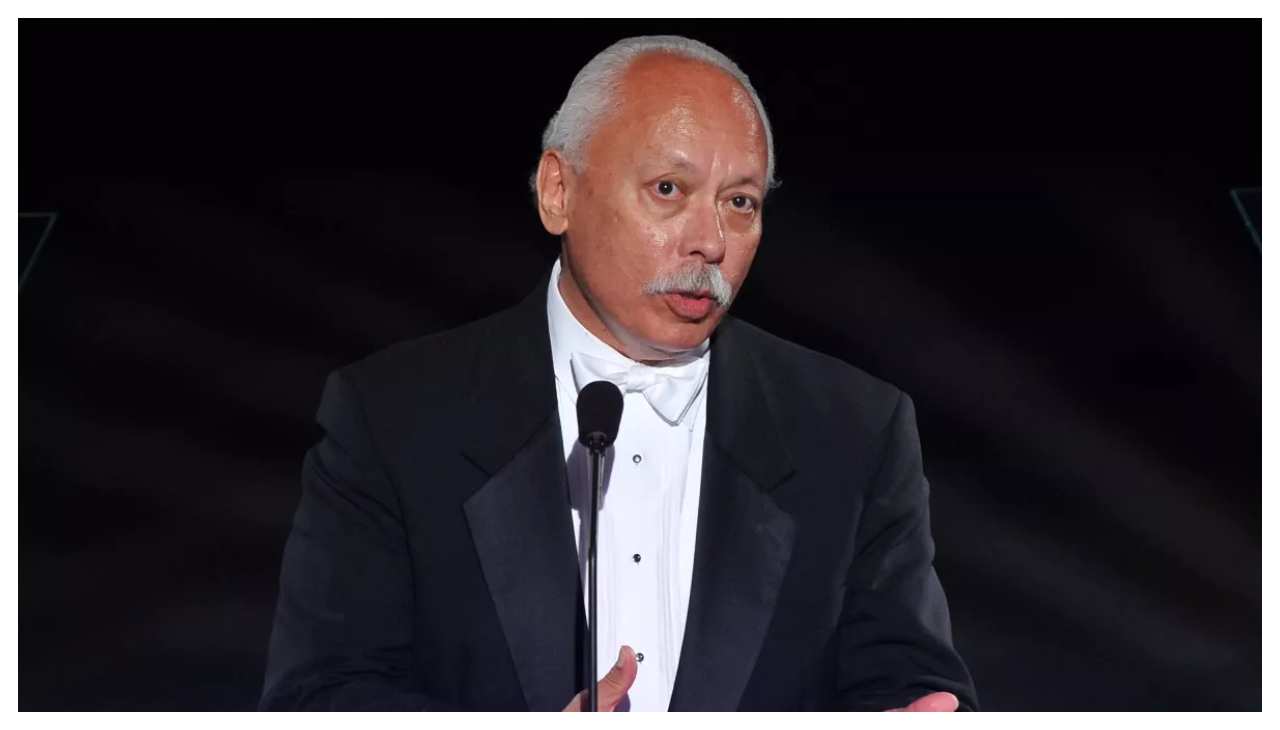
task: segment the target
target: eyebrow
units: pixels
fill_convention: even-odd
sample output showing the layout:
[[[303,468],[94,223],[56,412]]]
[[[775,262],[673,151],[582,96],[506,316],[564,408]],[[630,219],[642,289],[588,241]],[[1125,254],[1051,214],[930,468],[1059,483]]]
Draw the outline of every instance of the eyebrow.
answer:
[[[695,165],[685,160],[673,157],[669,157],[663,160],[665,165],[687,172],[698,173],[702,171]],[[733,187],[747,184],[751,184],[762,189],[765,187],[763,183],[753,175],[748,174],[736,178],[728,183],[727,187]]]

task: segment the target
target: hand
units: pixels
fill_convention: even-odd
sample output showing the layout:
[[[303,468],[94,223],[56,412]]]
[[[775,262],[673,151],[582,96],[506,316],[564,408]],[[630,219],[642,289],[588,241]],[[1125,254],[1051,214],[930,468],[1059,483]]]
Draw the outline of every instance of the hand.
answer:
[[[958,707],[958,700],[952,693],[940,692],[927,695],[913,702],[906,707],[897,709],[887,710],[887,712],[954,712]]]
[[[634,652],[629,646],[622,646],[616,664],[598,684],[598,709],[602,712],[612,712],[625,697],[636,678],[638,667]],[[562,712],[580,712],[589,710],[588,703],[588,693],[585,689],[576,696]]]

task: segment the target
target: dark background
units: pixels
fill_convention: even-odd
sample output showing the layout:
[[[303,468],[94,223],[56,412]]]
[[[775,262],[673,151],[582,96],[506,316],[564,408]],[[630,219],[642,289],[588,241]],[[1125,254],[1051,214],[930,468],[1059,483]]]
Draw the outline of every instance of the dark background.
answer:
[[[736,310],[743,318],[896,383],[915,398],[932,492],[938,569],[951,601],[955,641],[971,667],[985,709],[1256,709],[1261,707],[1260,394],[1261,258],[1228,192],[1261,183],[1261,22],[949,22],[470,24],[435,22],[92,24],[20,22],[20,211],[57,211],[59,219],[20,297],[20,708],[25,709],[251,709],[259,694],[280,559],[322,385],[328,371],[398,340],[461,324],[516,302],[544,276],[557,251],[537,220],[525,182],[538,157],[540,134],[581,65],[616,38],[653,32],[692,35],[728,53],[750,74],[772,115],[782,184],[767,203],[764,243]]]

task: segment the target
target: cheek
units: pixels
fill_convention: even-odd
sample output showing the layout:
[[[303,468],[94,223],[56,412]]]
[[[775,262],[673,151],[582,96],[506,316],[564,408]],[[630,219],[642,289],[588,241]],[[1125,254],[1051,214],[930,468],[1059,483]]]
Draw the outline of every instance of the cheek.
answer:
[[[732,239],[726,257],[726,268],[731,268],[737,272],[745,272],[750,266],[756,253],[760,240],[759,233],[736,236]]]
[[[626,259],[649,258],[653,251],[662,249],[674,237],[670,220],[655,220],[638,201],[628,198],[624,191],[611,198],[610,210],[604,222],[608,229],[606,245],[622,258]]]
[[[618,213],[612,237],[613,249],[618,258],[617,263],[626,262],[641,275],[647,279],[665,264],[670,250],[680,239],[679,220],[674,218],[656,219],[641,210],[625,209]]]
[[[602,296],[618,306],[632,306],[631,300],[640,295],[644,285],[660,271],[665,263],[670,242],[678,240],[669,227],[660,222],[638,218],[629,211],[616,211],[600,219],[592,237],[597,242],[593,255],[593,262],[598,278]]]
[[[672,240],[678,240],[678,230],[673,230],[670,221],[655,222],[651,221],[642,226],[643,245],[651,258],[658,258],[667,250]]]

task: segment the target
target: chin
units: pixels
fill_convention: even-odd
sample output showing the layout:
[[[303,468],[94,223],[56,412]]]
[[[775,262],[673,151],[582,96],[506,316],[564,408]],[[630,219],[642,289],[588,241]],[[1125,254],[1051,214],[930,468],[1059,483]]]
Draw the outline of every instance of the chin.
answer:
[[[706,341],[723,318],[727,309],[718,307],[712,309],[703,320],[693,321],[678,318],[668,311],[648,312],[645,317],[626,329],[631,333],[631,341],[643,348],[673,356],[696,349]]]
[[[719,320],[719,316],[713,315],[702,321],[694,323],[686,322],[681,322],[657,335],[649,339],[652,346],[663,351],[678,352],[693,350],[702,344],[711,334]]]

